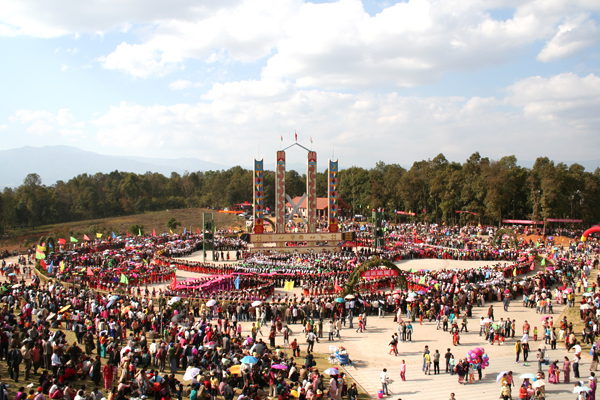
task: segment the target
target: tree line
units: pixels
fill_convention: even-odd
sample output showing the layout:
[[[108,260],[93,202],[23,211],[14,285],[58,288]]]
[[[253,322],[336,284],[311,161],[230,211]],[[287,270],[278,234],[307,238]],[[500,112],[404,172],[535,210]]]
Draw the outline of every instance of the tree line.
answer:
[[[455,223],[475,222],[497,224],[503,219],[524,219],[569,218],[584,219],[584,227],[600,222],[600,169],[587,173],[579,163],[568,166],[563,163],[556,163],[546,157],[538,158],[531,169],[518,166],[516,156],[507,156],[495,161],[475,153],[462,163],[448,161],[442,153],[432,159],[415,162],[408,170],[399,165],[380,162],[373,168],[350,167],[339,172],[339,195],[351,208],[346,214],[362,214],[368,216],[372,208],[383,208],[392,219]],[[59,181],[49,186],[43,184],[38,174],[29,174],[20,187],[4,189],[0,196],[1,230],[17,226],[32,226],[135,214],[166,209],[205,207],[219,209],[252,200],[253,171],[237,166],[226,170],[201,172],[172,173],[170,177],[155,173],[138,174],[116,171],[91,175],[83,174],[66,181]],[[305,192],[306,176],[292,170],[286,172],[286,191],[291,197],[300,196]],[[267,170],[264,175],[265,206],[274,209],[275,187],[275,173]],[[327,196],[327,173],[317,173],[317,197]],[[397,216],[394,210],[415,212],[415,217]],[[475,214],[456,214],[457,210],[470,212]]]

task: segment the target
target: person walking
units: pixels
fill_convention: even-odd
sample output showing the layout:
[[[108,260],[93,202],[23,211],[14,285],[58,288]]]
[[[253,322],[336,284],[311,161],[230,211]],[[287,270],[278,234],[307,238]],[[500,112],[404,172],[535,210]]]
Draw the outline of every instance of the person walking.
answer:
[[[564,383],[570,383],[570,382],[571,362],[569,360],[567,356],[564,357],[563,368],[562,366],[564,377]]]

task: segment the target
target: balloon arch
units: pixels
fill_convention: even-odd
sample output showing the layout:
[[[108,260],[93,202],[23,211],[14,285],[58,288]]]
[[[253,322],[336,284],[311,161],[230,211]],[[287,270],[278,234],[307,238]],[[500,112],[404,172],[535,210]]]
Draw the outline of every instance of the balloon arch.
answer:
[[[593,226],[585,231],[582,236],[581,239],[581,241],[586,241],[589,235],[593,233],[600,232],[600,226]]]
[[[345,284],[342,296],[354,293],[354,287],[357,285],[361,278],[361,273],[378,267],[383,266],[398,272],[397,279],[399,287],[406,287],[406,279],[402,270],[392,262],[388,260],[383,260],[376,257],[375,257],[357,266],[349,276],[347,283]]]

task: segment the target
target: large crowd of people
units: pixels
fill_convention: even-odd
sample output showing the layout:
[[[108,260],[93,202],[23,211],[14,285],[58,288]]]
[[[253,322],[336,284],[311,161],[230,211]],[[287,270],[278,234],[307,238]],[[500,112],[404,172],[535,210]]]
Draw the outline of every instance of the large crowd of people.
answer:
[[[558,303],[579,308],[583,332],[575,332],[573,321],[545,319],[540,333],[524,327],[514,343],[525,358],[531,336],[540,334],[553,349],[558,341],[576,352],[574,362],[580,363],[582,345],[594,344],[599,334],[600,297],[589,273],[598,266],[598,242],[558,244],[548,238],[518,241],[517,247],[511,246],[510,237],[494,243],[493,227],[451,227],[411,224],[387,224],[385,245],[376,251],[364,247],[337,253],[301,254],[252,253],[241,239],[216,236],[221,248],[237,254],[230,262],[196,262],[182,256],[201,249],[202,235],[121,238],[58,250],[39,263],[41,279],[26,270],[34,260],[34,254],[25,255],[10,266],[3,260],[3,270],[11,267],[21,282],[4,282],[0,318],[0,359],[7,361],[12,393],[24,393],[15,399],[120,400],[153,396],[155,400],[237,398],[322,399],[356,398],[356,387],[339,371],[326,375],[317,368],[312,350],[315,341],[325,337],[341,339],[343,328],[364,332],[369,316],[393,315],[398,324],[390,345],[414,340],[416,324],[430,323],[453,336],[453,343],[458,346],[476,307],[486,307],[488,320],[476,322],[480,335],[492,344],[513,340],[517,328],[514,320],[494,317],[495,302],[508,312],[509,306],[533,307],[543,315]],[[356,267],[375,257],[391,261],[413,258],[489,260],[488,266],[449,270],[400,270],[398,275],[360,280],[345,298],[340,297]],[[463,358],[454,362],[449,373],[457,373],[463,384],[470,367]],[[175,279],[177,269],[202,274],[183,282]],[[302,290],[283,294],[274,290],[288,285]],[[297,323],[304,338],[293,337],[290,329]],[[35,381],[31,394],[17,383]],[[577,304],[575,297],[587,293]],[[10,381],[0,376],[0,385]],[[277,346],[275,336],[284,339]]]

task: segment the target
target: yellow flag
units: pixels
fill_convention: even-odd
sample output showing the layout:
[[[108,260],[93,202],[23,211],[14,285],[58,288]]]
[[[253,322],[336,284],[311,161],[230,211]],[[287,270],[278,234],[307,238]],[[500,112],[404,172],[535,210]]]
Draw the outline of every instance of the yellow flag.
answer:
[[[172,228],[171,230],[170,228],[170,233],[173,234]]]
[[[294,281],[286,281],[284,285],[284,291],[292,291],[294,287]]]
[[[516,267],[513,271],[513,276],[516,276],[517,274],[517,272]]]
[[[60,265],[61,271],[62,272],[64,272],[65,266],[65,265],[64,261],[61,261],[59,265]]]
[[[96,237],[99,238],[101,238],[103,234],[101,233],[96,233]]]

